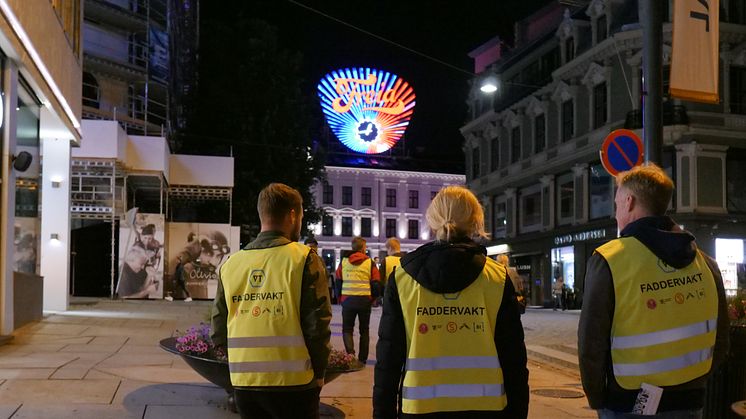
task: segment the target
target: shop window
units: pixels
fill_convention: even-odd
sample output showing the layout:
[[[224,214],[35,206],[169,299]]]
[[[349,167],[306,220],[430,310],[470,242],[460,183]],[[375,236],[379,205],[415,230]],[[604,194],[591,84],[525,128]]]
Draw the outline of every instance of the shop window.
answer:
[[[327,236],[333,236],[333,217],[329,215],[324,215],[322,218],[322,235]]]
[[[612,216],[614,212],[613,189],[613,177],[607,173],[601,164],[590,165],[590,186],[589,203],[590,219],[606,218]]]
[[[574,275],[575,271],[574,260],[574,246],[567,246],[565,247],[555,248],[551,250],[552,278],[553,284],[558,278],[562,277],[564,281],[564,285],[568,291],[574,290]]]
[[[499,145],[499,139],[496,137],[491,140],[490,149],[491,156],[490,161],[490,168],[493,172],[499,169],[499,158],[500,154]]]
[[[342,236],[347,237],[351,237],[352,235],[352,217],[342,217]]]
[[[533,187],[521,192],[520,205],[521,232],[526,232],[537,231],[541,225],[541,190]]]
[[[409,208],[412,209],[417,209],[419,206],[419,192],[416,190],[410,190],[409,192],[408,190],[409,198]]]
[[[537,154],[541,152],[545,149],[546,145],[546,119],[544,114],[542,114],[537,116],[534,120],[534,153]]]
[[[746,114],[746,67],[740,67],[732,66],[730,69],[730,104],[731,112],[737,114]]]
[[[521,131],[520,126],[517,126],[512,129],[511,136],[511,163],[515,163],[519,161],[521,156]]]
[[[397,237],[396,226],[397,222],[396,219],[386,219],[385,222],[385,232],[386,238],[395,237]]]
[[[323,204],[328,204],[333,205],[333,186],[330,184],[325,182],[323,186]]]
[[[557,223],[560,225],[570,224],[573,220],[574,214],[574,177],[572,173],[566,173],[557,177],[556,183],[557,193],[556,191],[557,201]]]
[[[507,221],[507,207],[505,199],[496,197],[494,205],[494,217],[492,233],[494,238],[502,238],[506,237]]]
[[[343,186],[342,189],[342,205],[352,205],[353,188],[350,186]]]
[[[606,124],[607,120],[607,86],[605,81],[593,87],[593,128],[599,128]]]
[[[564,101],[561,106],[562,130],[562,141],[564,142],[568,141],[574,137],[574,102],[571,98],[570,100]]]
[[[415,240],[419,238],[419,224],[418,220],[408,220],[408,239],[413,239]]]
[[[396,189],[390,188],[386,190],[386,206],[392,208],[396,207]]]
[[[738,287],[738,271],[743,272],[744,252],[744,244],[742,239],[732,239],[716,238],[715,243],[716,253],[716,260],[722,274],[724,288],[728,291],[735,291]]]
[[[361,237],[371,237],[371,230],[372,222],[371,218],[367,218],[363,217],[365,218],[361,218]]]
[[[370,206],[372,201],[372,188],[370,187],[362,187],[361,190],[361,205],[364,206]]]

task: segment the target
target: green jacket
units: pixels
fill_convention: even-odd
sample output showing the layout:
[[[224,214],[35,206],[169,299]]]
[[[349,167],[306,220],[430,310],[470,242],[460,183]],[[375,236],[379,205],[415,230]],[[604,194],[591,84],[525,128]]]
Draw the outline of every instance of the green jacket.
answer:
[[[327,280],[327,273],[321,258],[311,249],[305,263],[301,288],[300,315],[301,327],[311,360],[316,379],[323,378],[327,366],[330,349],[330,323],[332,315]],[[219,280],[211,316],[212,330],[211,338],[216,346],[226,348],[227,342],[227,322],[228,310],[222,285],[222,280]],[[260,233],[255,240],[247,245],[242,251],[270,248],[285,245],[291,241],[276,231],[266,231]],[[293,391],[316,387],[316,383],[313,379],[309,384],[301,386],[285,387],[270,387],[266,388],[252,387],[251,390],[284,390]]]

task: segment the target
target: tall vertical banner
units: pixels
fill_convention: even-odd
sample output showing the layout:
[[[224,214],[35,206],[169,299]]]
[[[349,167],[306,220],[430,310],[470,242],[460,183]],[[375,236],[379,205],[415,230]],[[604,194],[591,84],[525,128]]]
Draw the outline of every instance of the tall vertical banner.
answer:
[[[163,214],[153,214],[137,213],[133,220],[129,218],[133,214],[128,212],[129,217],[120,223],[119,246],[119,280],[116,290],[120,298],[163,298],[163,274],[164,270],[163,249],[165,219]]]
[[[676,98],[693,101],[709,103],[719,103],[718,91],[719,77],[719,0],[674,0],[673,36],[670,83],[670,95]]]

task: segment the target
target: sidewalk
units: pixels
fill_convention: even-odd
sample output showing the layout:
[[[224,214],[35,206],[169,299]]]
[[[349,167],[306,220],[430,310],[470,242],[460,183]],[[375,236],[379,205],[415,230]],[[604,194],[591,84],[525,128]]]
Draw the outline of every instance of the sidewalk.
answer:
[[[184,329],[205,320],[211,302],[122,301],[94,300],[86,304],[73,305],[68,312],[47,315],[43,321],[18,330],[9,344],[0,347],[0,419],[11,418],[99,419],[130,418],[158,419],[179,418],[238,418],[226,409],[224,391],[207,382],[195,373],[179,358],[160,349],[157,343],[163,338],[171,336],[175,329]],[[322,389],[322,411],[325,417],[371,418],[371,398],[378,323],[381,311],[376,307],[371,318],[371,341],[368,367],[360,372],[343,375]],[[547,418],[595,417],[594,411],[586,409],[585,398],[561,399],[532,394],[530,412],[530,418]],[[577,377],[570,371],[555,370],[532,360],[529,365],[531,390],[566,390],[582,396]],[[332,345],[342,349],[341,328],[341,307],[334,306]]]

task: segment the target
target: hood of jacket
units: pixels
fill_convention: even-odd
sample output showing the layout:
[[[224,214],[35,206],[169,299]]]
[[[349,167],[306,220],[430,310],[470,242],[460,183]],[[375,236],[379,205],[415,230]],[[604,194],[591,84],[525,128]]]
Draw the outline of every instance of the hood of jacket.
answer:
[[[368,256],[361,252],[356,252],[351,254],[348,258],[349,262],[354,265],[358,265],[362,263],[369,258]]]
[[[470,240],[465,240],[460,242],[450,243],[436,241],[424,245],[414,251],[402,256],[401,267],[421,285],[431,291],[438,293],[452,293],[460,291],[469,286],[479,275],[482,271],[486,261],[486,248]]]
[[[692,234],[680,228],[669,216],[654,216],[641,218],[627,225],[620,234],[623,237],[635,237],[659,258],[667,264],[678,269],[685,267],[692,263],[697,254],[697,248]]]

